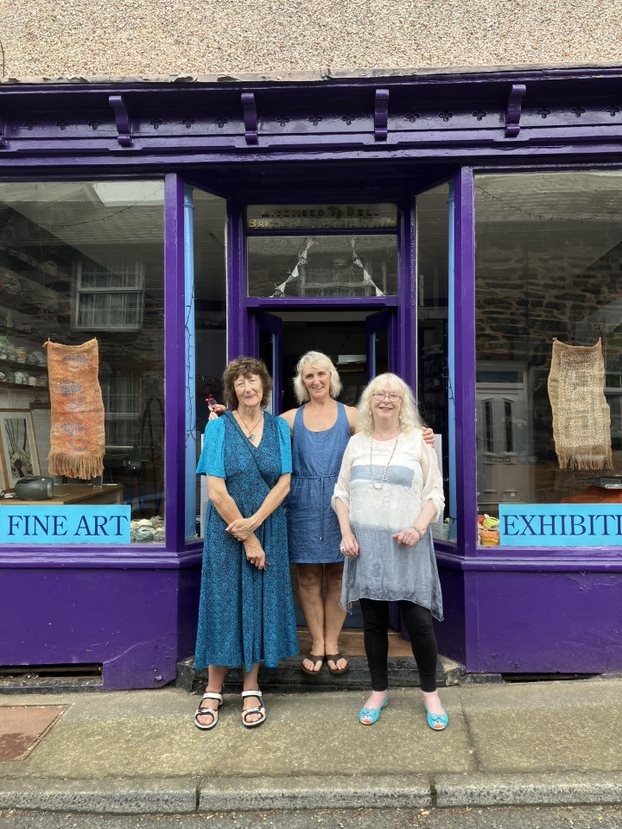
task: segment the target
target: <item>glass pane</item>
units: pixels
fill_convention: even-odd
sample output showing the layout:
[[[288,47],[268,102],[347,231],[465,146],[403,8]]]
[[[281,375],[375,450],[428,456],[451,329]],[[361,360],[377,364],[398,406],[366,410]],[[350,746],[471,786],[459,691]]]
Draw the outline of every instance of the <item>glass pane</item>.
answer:
[[[366,229],[397,228],[397,207],[393,204],[341,204],[339,205],[258,205],[250,206],[247,211],[247,226],[250,231],[257,230],[299,229],[316,230]]]
[[[164,458],[163,355],[164,351],[163,190],[162,181],[95,182],[0,183],[0,408],[31,411],[38,470],[47,475],[51,422],[45,349],[40,346],[45,339],[67,345],[80,345],[96,336],[99,349],[99,379],[105,411],[105,448],[103,481],[56,477],[55,493],[62,497],[71,488],[85,502],[101,487],[109,499],[132,504],[132,542],[147,543],[164,542]]]
[[[203,434],[209,418],[209,402],[223,402],[222,376],[226,363],[226,200],[194,188],[191,192],[194,207],[193,211],[194,311],[193,369],[196,412],[196,429],[192,429],[189,438],[194,442],[196,459],[202,446]],[[194,490],[196,494],[196,534],[202,536],[207,498],[205,476],[197,476],[195,472],[196,462],[187,464],[187,491]]]
[[[304,236],[248,237],[249,295],[268,297],[362,297],[396,294],[397,289],[397,237],[393,235],[375,236]]]
[[[480,524],[486,519],[488,532],[479,536],[485,546],[500,543],[496,523],[500,504],[550,504],[616,500],[614,485],[622,486],[622,436],[620,418],[622,362],[622,316],[620,312],[622,231],[622,174],[617,171],[572,172],[478,176],[476,180],[476,302],[478,493]],[[551,397],[549,390],[554,337],[562,343],[564,358],[558,371],[565,398]],[[569,395],[575,370],[569,360],[579,346],[592,348],[584,366],[588,382]],[[548,546],[564,546],[564,539],[557,537]],[[613,469],[607,469],[607,453],[612,452]],[[579,410],[588,412],[577,429]],[[568,428],[561,431],[554,421],[554,413],[558,423],[565,422]]]
[[[426,424],[434,429],[439,464],[443,473],[446,504],[445,518],[433,525],[433,535],[455,541],[455,484],[453,480],[453,398],[449,382],[449,345],[448,340],[450,295],[449,226],[450,222],[449,203],[450,188],[447,183],[418,196],[416,202],[417,236],[418,397],[421,413]]]

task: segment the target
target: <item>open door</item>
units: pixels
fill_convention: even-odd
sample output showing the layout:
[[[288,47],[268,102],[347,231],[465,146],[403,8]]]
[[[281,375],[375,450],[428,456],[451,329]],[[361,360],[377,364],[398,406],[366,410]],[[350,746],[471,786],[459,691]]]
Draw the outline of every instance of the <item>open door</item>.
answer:
[[[393,309],[385,309],[367,317],[365,322],[367,345],[367,382],[378,375],[388,371],[392,371],[395,360],[394,349],[389,349],[389,344],[394,342],[393,334],[395,315]]]
[[[251,318],[251,352],[264,361],[273,380],[272,397],[267,410],[278,415],[282,410],[282,320],[277,316],[261,311],[255,311]]]

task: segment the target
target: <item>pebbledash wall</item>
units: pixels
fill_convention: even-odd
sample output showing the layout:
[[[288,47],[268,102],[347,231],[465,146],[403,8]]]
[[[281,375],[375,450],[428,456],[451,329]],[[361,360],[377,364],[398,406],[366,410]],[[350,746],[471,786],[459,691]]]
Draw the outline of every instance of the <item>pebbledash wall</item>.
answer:
[[[540,15],[541,2],[484,4],[433,3],[373,2],[335,4],[267,3],[261,18],[254,3],[154,5],[107,3],[105,9],[77,2],[0,11],[4,79],[0,87],[0,193],[5,229],[0,228],[0,331],[14,365],[21,342],[30,348],[34,393],[11,381],[0,381],[0,409],[32,419],[36,439],[45,432],[45,407],[36,394],[38,335],[71,342],[97,335],[102,351],[102,383],[110,392],[109,483],[121,481],[136,524],[130,545],[16,544],[0,537],[0,664],[7,666],[97,665],[106,688],[158,687],[174,680],[177,660],[192,654],[202,542],[193,522],[202,509],[193,466],[204,416],[202,401],[225,358],[249,351],[268,357],[277,375],[280,328],[262,334],[266,315],[286,325],[329,317],[336,326],[386,313],[386,350],[372,360],[402,374],[416,388],[426,418],[440,437],[447,498],[445,521],[434,530],[447,619],[437,627],[441,651],[475,672],[604,672],[622,670],[622,538],[525,537],[522,546],[506,543],[495,522],[504,507],[547,505],[551,510],[607,500],[617,515],[622,445],[622,341],[618,300],[622,286],[622,65],[617,36],[622,12],[607,4],[568,3]],[[613,469],[559,470],[546,387],[553,336],[571,345],[603,344],[606,397],[610,411]],[[254,260],[252,239],[267,239],[268,256],[313,234],[353,239],[365,251],[365,239],[395,238],[397,289],[378,292],[254,292],[248,273],[275,287],[292,271]],[[128,249],[142,233],[139,264],[121,279],[111,248]],[[141,296],[143,306],[100,305],[88,292],[116,293],[121,289]],[[135,409],[118,407],[120,389],[130,373],[140,377]],[[366,266],[375,284],[391,263],[370,244]],[[124,417],[142,436],[121,435]],[[11,484],[11,458],[3,459],[5,484]],[[29,300],[22,292],[34,284],[39,294]],[[107,324],[92,322],[112,307]]]

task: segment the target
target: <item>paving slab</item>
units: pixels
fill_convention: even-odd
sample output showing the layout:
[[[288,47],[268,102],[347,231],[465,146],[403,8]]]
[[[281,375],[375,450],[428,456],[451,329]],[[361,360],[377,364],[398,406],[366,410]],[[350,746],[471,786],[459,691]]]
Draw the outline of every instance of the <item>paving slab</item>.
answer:
[[[363,774],[356,776],[341,775],[291,777],[277,779],[265,777],[250,778],[206,779],[201,782],[200,791],[199,812],[230,810],[233,804],[236,811],[247,811],[289,809],[352,808],[360,808],[363,803],[366,808],[424,808],[432,806],[432,794],[429,779],[423,775],[378,775],[370,776]]]
[[[492,775],[483,773],[460,775],[438,775],[434,781],[435,804],[439,807],[477,806],[482,807],[508,805],[595,804],[622,803],[622,773],[609,774],[589,772],[584,774],[574,773],[557,774],[553,773]]]
[[[406,774],[475,770],[468,736],[455,688],[447,689],[445,700],[453,727],[439,735],[426,727],[420,691],[407,689],[395,691],[377,726],[363,727],[356,716],[367,695],[344,692],[290,695],[276,694],[265,696],[269,719],[258,729],[245,729],[241,724],[239,695],[226,695],[217,728],[203,733],[192,725],[192,714],[200,698],[175,690],[127,692],[72,697],[61,724],[49,734],[25,766],[7,762],[2,769],[7,776],[36,777],[72,777],[176,775],[246,776],[259,769],[273,777],[306,774]]]
[[[460,695],[479,770],[494,773],[516,773],[534,771],[568,772],[573,771],[622,771],[622,683],[618,680],[594,680],[589,682],[577,681],[514,684],[461,688]]]
[[[67,706],[61,705],[54,706],[48,705],[37,706],[33,705],[8,705],[0,707],[0,762],[19,760],[25,759],[65,710]]]

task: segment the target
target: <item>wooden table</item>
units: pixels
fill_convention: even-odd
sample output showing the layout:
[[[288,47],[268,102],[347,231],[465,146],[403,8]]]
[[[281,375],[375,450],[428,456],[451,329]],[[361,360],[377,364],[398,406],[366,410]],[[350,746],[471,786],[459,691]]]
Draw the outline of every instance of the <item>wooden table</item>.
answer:
[[[101,486],[95,486],[88,484],[54,484],[52,498],[45,500],[0,499],[0,506],[29,505],[46,505],[50,506],[57,505],[82,504],[123,504],[123,486],[119,484],[105,484]]]
[[[622,503],[622,489],[611,488],[611,489],[591,485],[582,491],[559,499],[561,503]]]

